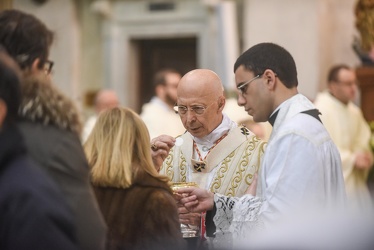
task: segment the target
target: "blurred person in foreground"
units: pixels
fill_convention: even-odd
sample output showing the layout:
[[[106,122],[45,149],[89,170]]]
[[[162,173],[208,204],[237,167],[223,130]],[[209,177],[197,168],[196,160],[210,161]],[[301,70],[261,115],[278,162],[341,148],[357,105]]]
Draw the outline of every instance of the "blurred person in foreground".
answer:
[[[94,108],[95,114],[94,114],[88,118],[84,125],[82,135],[82,143],[84,143],[87,139],[93,128],[96,122],[97,118],[97,117],[102,111],[119,106],[119,102],[118,97],[115,91],[108,89],[102,89],[96,94],[94,102]]]
[[[351,208],[360,211],[373,210],[373,202],[370,195],[367,183],[368,174],[373,164],[373,155],[370,148],[371,129],[364,118],[361,109],[353,103],[356,97],[358,89],[355,70],[346,65],[335,65],[330,70],[328,74],[328,89],[318,94],[315,100],[315,104],[322,114],[321,118],[332,139],[337,146],[339,150],[342,162],[342,167],[346,188],[348,199],[348,204]]]
[[[105,241],[105,225],[101,215],[91,187],[89,181],[89,169],[80,140],[81,125],[78,111],[73,102],[59,91],[52,83],[50,75],[53,64],[49,59],[49,50],[53,40],[53,33],[36,17],[18,10],[5,10],[0,13],[0,42],[11,56],[18,64],[22,71],[24,78],[21,84],[21,105],[19,111],[20,121],[18,127],[25,140],[26,147],[31,157],[44,172],[48,174],[58,186],[72,211],[78,240],[79,248],[88,250],[103,249]]]
[[[208,210],[214,214],[209,216],[217,229],[216,234],[223,234],[222,238],[227,240],[221,242],[222,249],[241,246],[250,246],[251,239],[257,230],[269,230],[283,220],[287,221],[300,213],[306,216],[314,209],[331,210],[345,206],[346,196],[339,152],[319,118],[318,113],[313,104],[304,96],[298,93],[297,87],[298,83],[296,66],[291,54],[282,47],[272,43],[260,43],[245,51],[237,60],[234,66],[235,79],[239,93],[238,102],[253,118],[255,122],[262,122],[269,121],[273,127],[258,176],[259,182],[257,190],[251,186],[249,193],[240,197],[229,197],[202,189],[194,188],[179,189],[179,192],[190,195],[180,200],[190,212],[199,212]]]
[[[29,249],[59,249],[63,250],[78,249],[72,214],[61,192],[55,183],[32,162],[28,156],[22,135],[16,126],[17,114],[21,99],[20,86],[21,72],[15,62],[0,47],[0,214],[0,249],[4,250]]]
[[[155,89],[155,96],[147,103],[143,105],[141,114],[140,115],[147,126],[151,138],[154,138],[160,135],[166,134],[175,137],[184,133],[185,129],[179,117],[175,112],[173,108],[177,100],[177,87],[182,75],[177,71],[173,69],[163,69],[155,73],[153,81],[153,85]]]
[[[242,196],[252,181],[254,175],[258,171],[266,143],[259,139],[248,128],[238,125],[222,112],[225,105],[225,98],[221,81],[216,73],[207,69],[195,69],[184,75],[179,83],[177,91],[177,104],[175,108],[178,113],[187,132],[176,139],[176,143],[163,163],[160,173],[166,175],[174,182],[195,182],[201,188],[217,193],[229,196]],[[210,247],[214,244],[212,237],[220,238],[220,234],[215,234],[215,227],[205,227],[205,216],[202,215],[201,232],[202,244],[207,243],[203,240],[208,235]],[[191,214],[183,207],[179,210],[181,223],[194,226],[196,222],[200,223],[200,214]],[[152,140],[156,147],[162,147],[162,141],[157,139]],[[175,140],[171,137],[170,141]]]
[[[138,115],[130,109],[118,107],[105,111],[100,114],[92,132],[84,145],[85,151],[91,167],[91,180],[94,187],[95,193],[108,227],[107,245],[106,249],[140,249],[144,250],[169,249],[184,249],[184,243],[180,230],[177,208],[172,192],[168,184],[168,178],[157,173],[151,158],[149,133],[144,123]]]

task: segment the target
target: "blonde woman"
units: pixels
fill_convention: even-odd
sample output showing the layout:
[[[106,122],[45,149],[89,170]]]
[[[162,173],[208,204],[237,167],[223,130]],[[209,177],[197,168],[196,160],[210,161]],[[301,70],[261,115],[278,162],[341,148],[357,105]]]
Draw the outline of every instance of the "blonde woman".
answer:
[[[152,161],[150,147],[150,137],[145,124],[137,114],[128,108],[118,107],[102,112],[99,116],[92,132],[84,145],[85,150],[91,169],[91,179],[98,202],[108,227],[107,244],[107,249],[184,249],[184,243],[180,230],[177,207],[168,183],[168,178],[157,173]]]

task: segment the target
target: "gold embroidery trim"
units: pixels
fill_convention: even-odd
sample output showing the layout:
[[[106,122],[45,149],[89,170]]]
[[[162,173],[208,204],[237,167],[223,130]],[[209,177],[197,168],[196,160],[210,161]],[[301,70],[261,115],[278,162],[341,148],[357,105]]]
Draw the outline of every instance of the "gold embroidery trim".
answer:
[[[222,162],[220,167],[217,172],[216,176],[213,181],[211,185],[210,190],[212,192],[218,192],[222,184],[222,180],[224,177],[229,167],[229,163],[230,163],[235,154],[235,151],[233,151],[233,152],[229,154],[229,156],[225,158]]]
[[[166,167],[165,171],[165,175],[168,176],[171,181],[173,181],[174,175],[173,165],[172,165],[174,157],[174,150],[171,150],[169,154],[165,160],[163,164],[164,167]]]
[[[186,182],[187,180],[186,171],[187,173],[187,166],[185,157],[183,155],[182,151],[180,151],[180,158],[181,160],[178,167],[179,169],[180,176],[181,180],[181,182]]]

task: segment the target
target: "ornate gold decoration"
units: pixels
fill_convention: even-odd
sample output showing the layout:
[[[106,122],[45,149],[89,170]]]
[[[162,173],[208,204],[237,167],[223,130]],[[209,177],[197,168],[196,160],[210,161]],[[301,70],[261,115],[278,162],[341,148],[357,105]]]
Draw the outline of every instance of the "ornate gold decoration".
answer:
[[[211,185],[210,190],[212,192],[216,192],[218,191],[222,184],[222,180],[228,170],[229,166],[229,164],[234,156],[235,155],[235,151],[234,151],[227,156],[222,162],[217,172],[217,176],[216,177],[213,181]]]
[[[361,36],[361,46],[363,50],[367,52],[371,50],[374,46],[374,0],[358,0],[355,8],[356,22],[356,26]]]
[[[182,151],[181,154],[181,161],[179,167],[180,171],[181,179],[182,182],[186,182],[187,178],[186,173],[187,169],[186,158],[184,157]]]
[[[174,176],[174,172],[172,162],[173,164],[174,155],[174,151],[170,151],[169,155],[167,157],[164,162],[163,166],[166,167],[165,171],[165,175],[169,177],[170,180],[173,180]]]

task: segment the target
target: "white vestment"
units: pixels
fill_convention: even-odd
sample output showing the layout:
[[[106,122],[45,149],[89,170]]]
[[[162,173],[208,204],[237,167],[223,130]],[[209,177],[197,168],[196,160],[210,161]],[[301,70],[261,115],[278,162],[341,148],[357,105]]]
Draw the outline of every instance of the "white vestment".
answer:
[[[143,105],[141,114],[140,115],[142,119],[146,125],[149,131],[151,139],[164,134],[169,135],[175,137],[180,135],[184,133],[185,129],[182,123],[179,115],[165,103],[157,97],[153,97],[150,102]]]
[[[337,146],[341,156],[343,173],[345,182],[348,199],[348,205],[355,209],[364,210],[372,208],[372,202],[367,183],[367,178],[369,169],[364,170],[355,168],[354,163],[357,152],[370,152],[369,139],[370,141],[371,132],[368,124],[364,118],[361,111],[354,103],[350,102],[346,105],[341,102],[326,91],[318,94],[315,101],[315,104],[322,114],[321,118],[331,137]]]
[[[245,195],[240,198],[235,197],[231,198],[216,194],[214,199],[217,210],[214,220],[217,230],[217,235],[221,235],[221,247],[230,248],[233,242],[237,246],[239,242],[251,236],[251,232],[261,229],[271,228],[273,224],[278,222],[294,213],[304,209],[312,209],[316,207],[330,208],[337,204],[344,206],[346,197],[339,153],[336,147],[322,123],[310,115],[301,112],[316,108],[304,95],[298,94],[284,102],[277,109],[278,113],[273,128],[264,156],[260,171],[256,197]]]
[[[264,152],[266,146],[265,142],[259,139],[249,130],[242,126],[238,127],[236,123],[229,119],[227,115],[223,114],[223,121],[217,128],[204,138],[198,138],[194,137],[188,132],[177,138],[177,140],[184,142],[180,145],[176,144],[171,150],[168,156],[165,160],[159,173],[167,175],[172,182],[194,182],[200,187],[215,193],[220,193],[229,196],[242,196],[253,181],[254,173],[258,172]],[[203,164],[198,164],[200,159],[194,146],[194,140],[201,156],[204,158]],[[213,241],[209,238],[209,245],[214,243],[220,237],[216,237]],[[217,145],[216,142],[223,136],[225,136]]]
[[[165,160],[159,173],[167,175],[172,182],[196,182],[199,187],[210,190],[212,192],[223,194],[229,196],[239,196],[243,195],[248,187],[252,182],[254,173],[258,171],[266,143],[255,137],[256,136],[245,127],[239,127],[225,115],[222,122],[212,133],[204,138],[195,138],[188,132],[179,137],[183,139],[183,144],[174,146]],[[199,151],[205,159],[203,166],[195,167],[192,159],[199,160],[197,153],[192,144],[195,139]],[[228,134],[217,145],[213,145],[223,134]],[[213,149],[208,151],[209,147]]]

